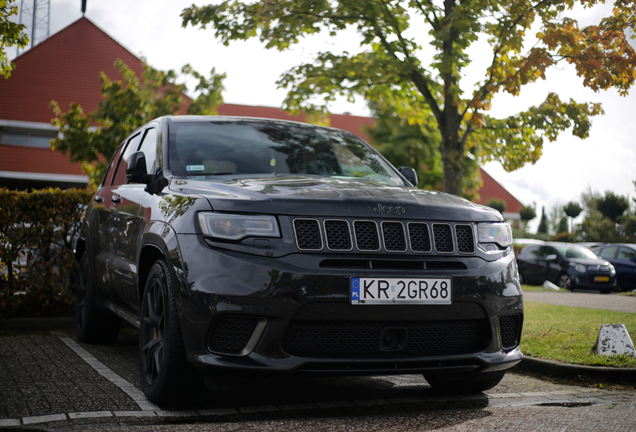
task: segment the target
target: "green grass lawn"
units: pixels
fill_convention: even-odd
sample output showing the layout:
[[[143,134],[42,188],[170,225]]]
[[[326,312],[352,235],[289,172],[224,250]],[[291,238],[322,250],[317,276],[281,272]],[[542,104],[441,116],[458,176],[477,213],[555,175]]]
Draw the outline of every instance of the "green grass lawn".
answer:
[[[633,340],[636,335],[636,313],[627,313],[567,306],[562,306],[532,302],[524,302],[525,312],[523,331],[521,342],[521,348],[525,355],[577,364],[623,367],[636,367],[636,357],[626,356],[606,356],[598,355],[593,351],[600,328],[604,324],[624,324]]]

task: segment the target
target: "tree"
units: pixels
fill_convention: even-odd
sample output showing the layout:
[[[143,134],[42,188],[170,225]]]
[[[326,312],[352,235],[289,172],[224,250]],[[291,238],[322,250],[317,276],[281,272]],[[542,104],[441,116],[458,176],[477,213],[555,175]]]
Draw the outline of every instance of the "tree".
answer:
[[[580,213],[581,213],[583,209],[582,208],[578,203],[571,201],[566,204],[563,208],[563,209],[565,213],[570,219],[571,224],[570,222],[571,228],[570,226],[570,231],[573,232],[574,230],[573,222],[574,218],[578,217]]]
[[[537,230],[537,234],[548,234],[548,219],[545,212],[545,207],[542,208],[542,213],[539,225]]]
[[[26,47],[29,42],[29,38],[24,32],[25,26],[14,22],[10,20],[11,16],[17,15],[18,11],[18,7],[13,0],[0,0],[0,75],[6,79],[10,77],[11,71],[15,66],[9,59],[6,54],[6,49],[15,46],[22,48]]]
[[[619,216],[623,215],[629,207],[629,202],[627,198],[623,196],[617,195],[610,191],[606,191],[604,197],[599,200],[597,204],[597,208],[602,214],[613,222],[616,223]]]
[[[501,199],[495,198],[491,198],[486,202],[486,206],[491,207],[497,210],[502,214],[503,214],[506,209],[507,205],[505,201]]]
[[[528,222],[536,217],[536,211],[534,207],[526,206],[521,206],[519,210],[520,217],[522,221],[523,222],[527,224]]]
[[[51,105],[56,116],[51,123],[59,127],[64,137],[52,140],[52,148],[70,154],[71,162],[81,162],[83,170],[88,174],[92,185],[96,185],[102,177],[110,159],[123,140],[136,129],[154,118],[164,115],[179,113],[189,101],[187,114],[216,114],[215,108],[222,102],[223,81],[225,74],[218,75],[212,68],[210,78],[206,78],[187,65],[181,70],[184,75],[193,77],[198,82],[194,90],[200,94],[192,102],[185,94],[187,87],[183,84],[176,84],[177,74],[173,71],[162,72],[144,64],[141,80],[122,60],[116,60],[115,65],[124,81],[113,81],[103,73],[100,74],[103,99],[93,113],[86,114],[79,104],[73,103],[68,112],[63,112],[56,102],[52,100]],[[95,131],[90,128],[93,124],[97,126]]]
[[[437,129],[430,124],[410,124],[395,114],[395,110],[382,110],[374,104],[370,104],[376,121],[373,127],[367,129],[372,145],[396,167],[405,166],[413,167],[418,175],[418,187],[433,190],[443,190],[443,173],[439,148],[440,137]],[[478,198],[478,191],[482,185],[479,167],[475,160],[466,158],[463,163],[464,198],[474,201]]]
[[[361,42],[361,52],[321,52],[310,62],[296,66],[282,75],[277,84],[289,90],[283,108],[319,115],[328,111],[328,104],[338,96],[354,97],[359,95],[377,104],[396,108],[396,114],[413,124],[423,124],[430,119],[421,113],[430,112],[441,137],[440,146],[444,175],[444,191],[461,195],[463,161],[469,152],[480,162],[499,160],[509,172],[541,157],[544,137],[553,142],[559,134],[570,128],[576,137],[588,137],[592,117],[603,113],[601,104],[564,101],[551,92],[542,104],[499,120],[488,115],[494,95],[501,92],[517,95],[522,86],[545,78],[547,69],[568,63],[574,66],[584,85],[594,90],[614,88],[624,96],[633,85],[636,54],[624,35],[634,27],[632,2],[616,0],[612,14],[593,25],[580,29],[577,21],[564,16],[563,12],[574,7],[575,1],[477,0],[411,1],[385,0],[265,0],[252,3],[229,0],[216,5],[192,6],[182,12],[183,26],[213,27],[217,38],[226,45],[233,41],[258,37],[268,49],[285,50],[305,37],[323,32],[335,38],[348,29],[357,28]],[[476,53],[470,49],[480,38],[490,44],[492,51],[482,79],[471,87],[460,79],[475,55],[483,59],[483,53]],[[430,60],[425,58],[424,43],[429,45],[435,53]],[[583,6],[590,7],[600,0],[580,0]],[[526,42],[531,37],[538,38],[531,48]]]

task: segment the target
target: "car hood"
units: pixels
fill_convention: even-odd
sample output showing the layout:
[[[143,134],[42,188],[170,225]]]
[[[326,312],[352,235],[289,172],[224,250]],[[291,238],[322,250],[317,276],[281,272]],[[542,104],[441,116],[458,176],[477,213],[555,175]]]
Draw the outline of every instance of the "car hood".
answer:
[[[595,259],[571,258],[567,258],[567,261],[576,264],[582,264],[587,266],[592,265],[608,265],[611,264],[607,261],[603,259]]]
[[[456,221],[503,221],[499,212],[488,207],[478,205],[459,197],[444,193],[390,185],[385,183],[366,180],[331,178],[315,176],[278,175],[269,177],[194,179],[171,179],[169,188],[179,193],[206,197],[215,211],[228,212],[239,212],[301,216],[372,217],[439,220]]]

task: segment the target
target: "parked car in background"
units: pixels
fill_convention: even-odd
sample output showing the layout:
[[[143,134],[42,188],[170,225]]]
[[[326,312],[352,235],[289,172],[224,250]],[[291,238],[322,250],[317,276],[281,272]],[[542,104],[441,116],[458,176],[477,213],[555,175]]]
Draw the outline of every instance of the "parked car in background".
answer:
[[[294,122],[228,117],[168,116],[154,120],[132,133],[118,148],[87,212],[76,247],[80,273],[77,295],[77,332],[80,342],[109,342],[118,336],[120,317],[139,328],[140,377],[145,394],[155,403],[164,404],[177,400],[202,378],[210,388],[232,376],[263,372],[285,377],[291,374],[423,374],[430,385],[443,391],[474,393],[494,387],[522,357],[519,344],[523,320],[523,302],[512,245],[512,231],[499,212],[449,194],[416,189],[417,177],[412,168],[395,168],[370,146],[346,131]]]
[[[626,290],[636,290],[636,244],[607,244],[596,248],[592,250],[597,256],[610,262],[616,268],[617,281],[617,285]]]
[[[616,272],[613,265],[605,259],[601,259],[588,249],[580,245],[565,243],[552,242],[541,245],[530,245],[525,247],[517,258],[520,276],[523,283],[540,285],[547,280],[567,290],[582,289],[588,289],[599,290],[604,293],[609,293],[616,285]]]

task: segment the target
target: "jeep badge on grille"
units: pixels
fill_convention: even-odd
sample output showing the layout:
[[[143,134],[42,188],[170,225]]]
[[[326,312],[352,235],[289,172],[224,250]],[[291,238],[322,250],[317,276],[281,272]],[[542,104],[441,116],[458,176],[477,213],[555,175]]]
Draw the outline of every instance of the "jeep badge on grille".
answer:
[[[405,214],[405,208],[401,206],[386,206],[379,203],[378,203],[376,207],[373,208],[373,211],[377,213],[397,214],[399,216]]]

